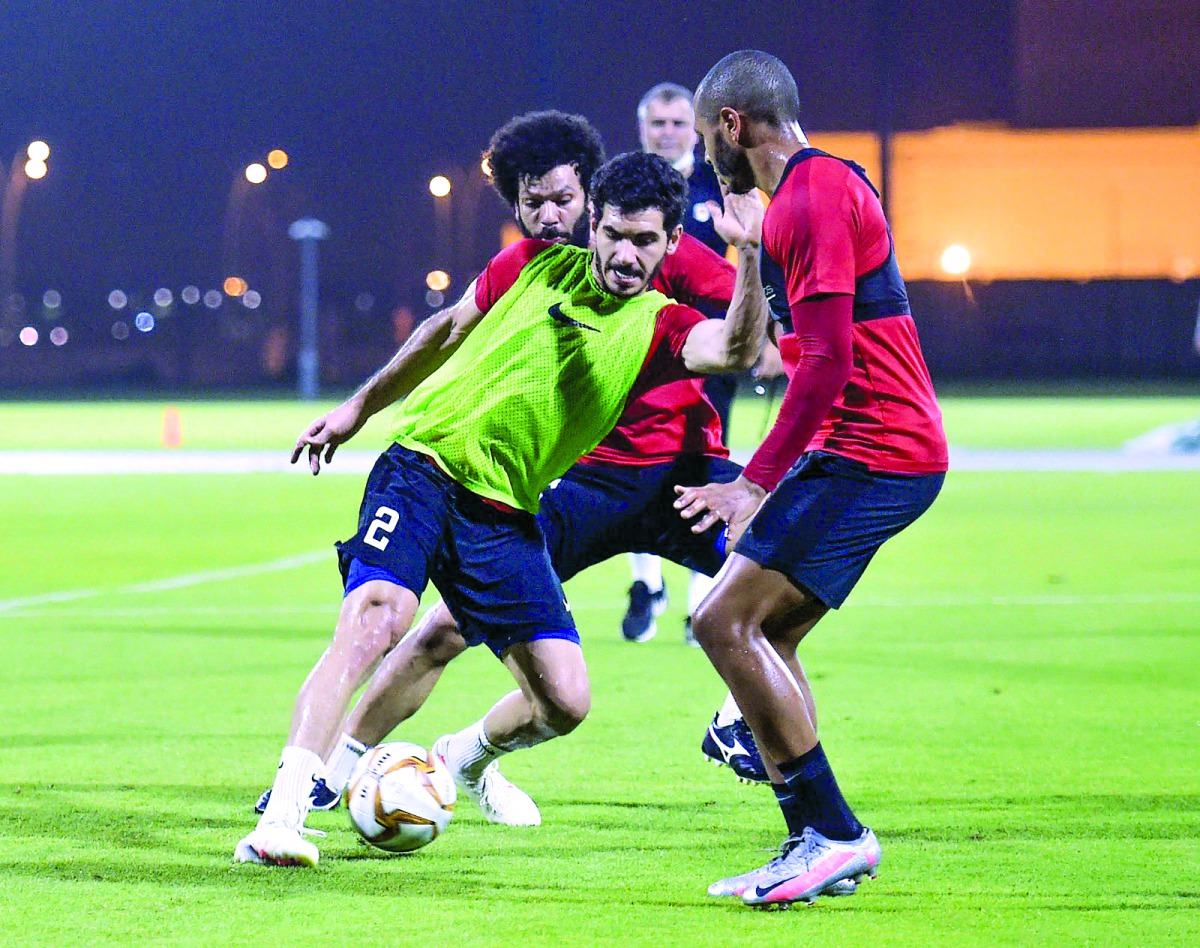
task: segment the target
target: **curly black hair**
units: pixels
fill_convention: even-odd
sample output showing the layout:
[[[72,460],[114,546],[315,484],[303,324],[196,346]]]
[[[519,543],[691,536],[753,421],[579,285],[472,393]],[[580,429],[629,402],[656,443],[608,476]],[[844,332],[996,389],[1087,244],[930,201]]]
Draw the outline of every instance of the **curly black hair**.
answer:
[[[539,178],[560,165],[572,165],[576,168],[584,191],[589,191],[592,178],[604,160],[604,149],[600,134],[585,117],[551,110],[526,113],[512,119],[495,132],[484,155],[490,166],[493,186],[510,207],[517,202],[520,182],[526,178]]]
[[[616,156],[596,172],[590,194],[595,216],[599,216],[607,204],[626,214],[657,207],[662,212],[666,231],[670,233],[682,220],[686,208],[687,184],[683,176],[665,159],[649,153],[631,152]]]

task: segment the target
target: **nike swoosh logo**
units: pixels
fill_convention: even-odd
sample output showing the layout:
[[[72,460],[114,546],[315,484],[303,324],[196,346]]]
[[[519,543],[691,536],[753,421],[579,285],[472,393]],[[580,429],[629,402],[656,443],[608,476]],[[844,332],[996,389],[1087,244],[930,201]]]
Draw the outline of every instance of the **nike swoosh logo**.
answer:
[[[729,745],[725,744],[710,724],[709,734],[727,758],[738,755],[749,756],[749,752],[741,745],[740,741],[735,738],[733,744]]]
[[[787,878],[766,887],[755,886],[755,896],[761,899],[780,886],[793,880],[788,878]]]
[[[798,892],[804,892],[820,881],[822,875],[830,876],[843,869],[856,858],[855,853],[847,852],[841,854],[836,860],[836,864],[830,867],[819,868],[819,863],[823,860],[818,860],[818,865],[813,865],[803,876],[799,877]],[[757,898],[762,898],[779,887],[787,883],[796,881],[796,877],[783,879],[766,887],[755,885],[755,894]],[[833,884],[832,880],[828,884]]]
[[[596,332],[600,331],[597,327],[591,326],[565,315],[562,311],[561,304],[555,303],[548,308],[548,315],[555,320],[563,324]]]

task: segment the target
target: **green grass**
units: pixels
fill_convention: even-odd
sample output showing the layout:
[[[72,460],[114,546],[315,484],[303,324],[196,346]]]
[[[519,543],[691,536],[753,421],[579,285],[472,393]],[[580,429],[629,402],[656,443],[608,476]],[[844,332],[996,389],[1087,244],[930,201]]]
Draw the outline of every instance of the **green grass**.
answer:
[[[254,825],[249,804],[270,780],[297,687],[326,643],[340,594],[333,559],[272,573],[156,591],[129,591],[127,585],[321,550],[351,531],[362,479],[276,475],[0,478],[0,600],[87,588],[79,598],[0,611],[0,945],[169,944],[696,945],[1184,945],[1200,943],[1200,560],[1200,479],[1187,472],[1129,474],[955,473],[931,513],[881,552],[845,609],[826,620],[803,649],[822,713],[822,734],[848,796],[885,845],[880,877],[856,896],[773,915],[704,896],[709,880],[762,862],[783,833],[770,792],[736,785],[727,772],[702,765],[697,743],[724,691],[702,655],[680,643],[685,576],[669,571],[673,605],[653,642],[629,647],[617,635],[628,577],[619,559],[587,572],[568,587],[593,676],[594,712],[576,735],[506,759],[503,768],[542,804],[545,825],[529,831],[492,826],[466,805],[438,843],[411,857],[387,857],[361,845],[338,813],[314,815],[310,824],[330,832],[315,872],[230,866],[233,844]],[[429,704],[398,736],[424,743],[479,716],[510,684],[500,664],[476,649],[451,668]],[[303,406],[184,406],[218,446],[262,447],[267,414],[284,437],[313,413]],[[88,426],[75,407],[4,407],[0,422],[64,447]],[[980,403],[961,410],[1014,433],[1043,424],[1044,407]],[[129,438],[157,406],[94,407]],[[1141,406],[1135,423],[1152,423],[1192,404]],[[1080,401],[1076,412],[1100,419],[1113,408]]]

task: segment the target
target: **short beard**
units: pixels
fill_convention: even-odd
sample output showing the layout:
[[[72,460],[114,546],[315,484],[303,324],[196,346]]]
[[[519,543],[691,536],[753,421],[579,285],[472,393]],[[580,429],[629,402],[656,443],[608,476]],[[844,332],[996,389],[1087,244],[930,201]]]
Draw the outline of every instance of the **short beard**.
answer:
[[[746,152],[730,145],[718,137],[715,143],[713,163],[718,175],[725,181],[732,192],[738,194],[746,194],[755,187],[754,172]]]
[[[585,212],[577,221],[571,233],[567,235],[565,242],[575,246],[586,247],[589,241],[590,228],[588,216]],[[548,237],[532,234],[518,215],[514,219],[524,237],[531,239],[552,240],[562,239],[560,236]]]

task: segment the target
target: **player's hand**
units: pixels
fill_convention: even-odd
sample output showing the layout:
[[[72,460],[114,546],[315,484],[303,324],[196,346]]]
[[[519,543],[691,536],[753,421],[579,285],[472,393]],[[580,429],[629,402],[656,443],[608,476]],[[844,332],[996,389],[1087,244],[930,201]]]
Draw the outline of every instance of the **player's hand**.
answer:
[[[716,523],[723,521],[727,524],[727,538],[731,548],[742,535],[766,497],[766,492],[758,485],[740,476],[731,483],[712,483],[698,487],[675,486],[675,491],[679,496],[673,505],[684,520],[698,518],[692,526],[692,532],[700,534]]]
[[[307,446],[311,471],[313,475],[319,474],[323,452],[326,465],[331,461],[338,446],[351,438],[362,426],[366,419],[357,404],[351,399],[313,422],[299,437],[291,455],[291,463],[295,464]]]
[[[712,216],[712,222],[717,234],[727,243],[739,248],[756,247],[761,243],[764,206],[757,190],[752,190],[745,194],[736,194],[723,190],[723,206],[714,201],[706,202]]]
[[[784,374],[784,367],[780,353],[777,347],[768,340],[764,345],[758,362],[751,370],[752,376],[757,379],[769,379],[778,377]]]

